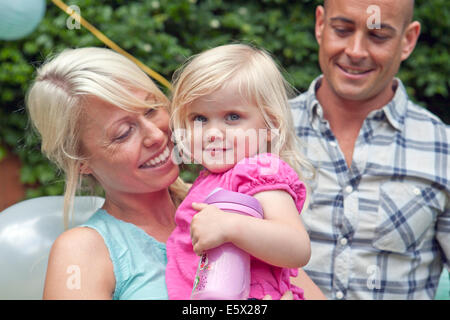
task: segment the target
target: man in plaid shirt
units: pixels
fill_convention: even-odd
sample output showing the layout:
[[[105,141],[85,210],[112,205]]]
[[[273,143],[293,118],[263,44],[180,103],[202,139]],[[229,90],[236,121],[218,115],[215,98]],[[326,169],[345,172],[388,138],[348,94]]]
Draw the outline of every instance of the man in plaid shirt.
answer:
[[[305,271],[329,299],[430,299],[434,297],[443,266],[450,268],[450,224],[449,183],[450,159],[449,155],[450,129],[435,116],[410,101],[401,81],[395,77],[401,63],[412,53],[420,32],[420,23],[412,20],[414,0],[328,0],[316,9],[316,37],[319,44],[319,62],[323,74],[312,83],[308,91],[291,101],[296,130],[302,141],[303,151],[316,168],[316,178],[311,187],[310,207],[301,215],[310,235],[312,248],[312,257]]]

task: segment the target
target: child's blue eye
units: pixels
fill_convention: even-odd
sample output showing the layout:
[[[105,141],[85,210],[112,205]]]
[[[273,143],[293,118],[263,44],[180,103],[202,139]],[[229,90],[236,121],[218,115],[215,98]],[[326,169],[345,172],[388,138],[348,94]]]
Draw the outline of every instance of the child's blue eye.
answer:
[[[206,122],[207,120],[207,118],[201,115],[196,115],[193,119],[194,122],[198,121],[201,122]]]
[[[226,116],[226,120],[231,121],[236,121],[240,119],[240,116],[237,114],[236,114],[232,113],[234,114],[229,114]]]

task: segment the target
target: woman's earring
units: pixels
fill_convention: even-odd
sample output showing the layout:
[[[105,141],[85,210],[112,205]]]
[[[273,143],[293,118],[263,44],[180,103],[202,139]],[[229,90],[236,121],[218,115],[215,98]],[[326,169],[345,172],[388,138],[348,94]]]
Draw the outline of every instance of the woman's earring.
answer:
[[[86,162],[82,162],[80,165],[79,171],[81,175],[88,175],[92,173],[91,169],[90,168]]]

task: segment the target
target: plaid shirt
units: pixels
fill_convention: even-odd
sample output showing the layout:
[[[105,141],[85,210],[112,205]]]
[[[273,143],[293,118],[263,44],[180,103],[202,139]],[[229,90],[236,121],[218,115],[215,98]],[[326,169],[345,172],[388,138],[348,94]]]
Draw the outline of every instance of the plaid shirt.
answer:
[[[403,84],[397,79],[397,88],[393,100],[381,109],[371,112],[364,122],[356,142],[351,168],[349,169],[336,139],[323,115],[323,110],[314,93],[322,80],[319,76],[311,85],[309,90],[291,101],[294,121],[297,133],[302,141],[302,150],[317,170],[316,179],[312,184],[310,206],[301,215],[311,238],[312,258],[304,270],[329,299],[430,299],[434,297],[443,265],[449,267],[450,253],[450,159],[449,155],[450,131],[438,118],[409,100]]]

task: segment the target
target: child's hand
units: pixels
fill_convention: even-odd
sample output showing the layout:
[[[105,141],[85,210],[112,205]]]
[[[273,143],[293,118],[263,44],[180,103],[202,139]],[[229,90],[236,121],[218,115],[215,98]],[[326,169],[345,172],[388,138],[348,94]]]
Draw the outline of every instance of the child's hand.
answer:
[[[192,208],[199,211],[193,218],[191,224],[191,238],[194,251],[197,255],[201,255],[206,250],[217,247],[228,241],[227,236],[227,228],[229,220],[233,214],[224,212],[215,206],[202,203],[192,203]]]

